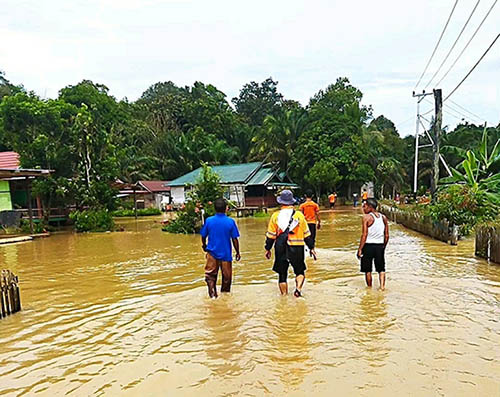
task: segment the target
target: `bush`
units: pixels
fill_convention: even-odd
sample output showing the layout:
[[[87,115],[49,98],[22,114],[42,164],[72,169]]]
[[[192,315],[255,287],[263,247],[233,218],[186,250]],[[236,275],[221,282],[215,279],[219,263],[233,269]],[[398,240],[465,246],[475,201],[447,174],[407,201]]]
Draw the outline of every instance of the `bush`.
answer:
[[[462,235],[467,235],[478,222],[487,222],[495,219],[498,214],[498,209],[488,200],[487,195],[483,192],[465,185],[452,185],[438,192],[437,199],[435,203],[428,205],[428,212],[432,219],[436,221],[446,219],[451,223],[460,227],[460,231]]]
[[[147,208],[145,209],[138,209],[137,212],[137,216],[150,216],[161,215],[161,211],[159,209],[155,208]],[[134,217],[135,215],[134,209],[120,209],[122,210],[117,210],[112,212],[112,216],[117,217]]]
[[[177,217],[162,228],[162,230],[167,232],[181,234],[189,234],[196,233],[200,231],[202,226],[201,219],[200,211],[198,207],[191,201],[189,201],[183,210],[179,211]]]
[[[77,232],[99,232],[112,231],[114,228],[114,223],[112,215],[109,211],[105,210],[86,210],[82,211],[75,211],[70,214],[70,219],[74,222],[75,228]]]
[[[216,199],[223,196],[223,189],[220,184],[220,177],[208,166],[202,163],[202,169],[198,178],[193,186],[193,190],[188,195],[188,200],[184,209],[178,212],[178,216],[173,220],[161,229],[167,232],[184,234],[197,233],[201,228],[201,211],[203,210],[205,214],[205,218],[214,215],[215,211],[213,203]]]
[[[21,219],[20,225],[20,229],[23,234],[31,234],[31,232],[29,220],[23,219]],[[33,222],[33,233],[36,234],[40,234],[46,232],[46,227],[40,222]]]

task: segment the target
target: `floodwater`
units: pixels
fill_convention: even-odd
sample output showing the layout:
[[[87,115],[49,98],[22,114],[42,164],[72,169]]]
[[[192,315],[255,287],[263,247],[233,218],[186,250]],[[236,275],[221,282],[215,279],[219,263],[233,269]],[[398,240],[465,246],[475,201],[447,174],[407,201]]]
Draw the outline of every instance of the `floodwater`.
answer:
[[[348,209],[322,213],[323,227],[318,234],[318,261],[309,260],[304,300],[279,296],[270,261],[264,259],[263,247],[266,219],[239,219],[243,261],[234,265],[233,292],[215,300],[207,299],[203,271],[204,260],[198,236],[166,235],[153,220],[124,221],[125,232],[80,235],[64,233],[32,242],[0,247],[1,267],[10,269],[20,276],[23,311],[0,321],[0,396],[88,396],[260,396],[264,395],[313,396],[351,395],[362,396],[392,395],[397,396],[500,396],[500,267],[473,257],[473,240],[464,241],[454,248],[394,225],[387,254],[387,290],[366,289],[355,258],[361,213]]]

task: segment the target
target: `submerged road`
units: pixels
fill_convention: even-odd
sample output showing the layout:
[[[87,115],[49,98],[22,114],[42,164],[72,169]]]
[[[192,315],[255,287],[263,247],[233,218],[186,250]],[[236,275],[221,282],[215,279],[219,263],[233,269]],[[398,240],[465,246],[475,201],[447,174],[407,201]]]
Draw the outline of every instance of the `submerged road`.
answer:
[[[0,247],[0,265],[19,275],[24,311],[0,321],[0,396],[115,395],[142,396],[146,395],[193,396],[330,395],[500,396],[500,267],[473,257],[473,240],[464,240],[456,248],[393,225],[387,255],[387,291],[366,288],[354,254],[359,240],[360,213],[348,208],[322,212],[323,226],[318,235],[318,261],[309,260],[304,299],[279,296],[270,261],[264,259],[263,244],[267,219],[239,219],[243,261],[234,265],[233,292],[214,301],[207,298],[203,275],[203,257],[198,236],[166,235],[153,220],[123,221],[126,232],[82,235],[60,233],[46,239]]]

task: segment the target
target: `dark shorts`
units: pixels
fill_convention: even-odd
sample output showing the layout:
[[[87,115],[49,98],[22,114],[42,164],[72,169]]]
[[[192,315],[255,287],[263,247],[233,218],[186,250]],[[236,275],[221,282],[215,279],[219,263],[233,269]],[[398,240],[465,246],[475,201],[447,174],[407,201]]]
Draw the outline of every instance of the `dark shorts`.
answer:
[[[361,259],[361,272],[367,273],[368,272],[372,272],[373,268],[373,262],[375,262],[375,268],[378,273],[385,272],[385,249],[384,244],[365,244],[362,251],[363,255]]]
[[[317,231],[317,228],[316,223],[308,223],[308,226],[311,233],[311,237],[313,241],[314,247],[315,245]]]
[[[286,282],[287,277],[288,273],[289,266],[290,264],[293,268],[295,275],[304,275],[306,268],[304,250],[304,246],[288,246],[286,251],[287,251],[286,257],[276,257],[275,262],[273,268],[274,271],[279,274],[279,282]]]
[[[335,202],[330,202],[330,208],[334,208],[335,204]]]

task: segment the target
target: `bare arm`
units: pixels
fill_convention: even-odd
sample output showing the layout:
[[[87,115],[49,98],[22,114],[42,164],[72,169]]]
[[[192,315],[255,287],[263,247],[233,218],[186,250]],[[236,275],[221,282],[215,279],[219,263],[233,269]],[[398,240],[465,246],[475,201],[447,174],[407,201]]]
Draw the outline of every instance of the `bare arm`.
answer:
[[[369,218],[367,216],[363,216],[362,223],[362,233],[359,246],[357,255],[359,259],[362,255],[362,251],[365,245],[367,237],[368,231],[368,222]]]
[[[389,226],[388,221],[385,215],[382,215],[384,224],[385,225],[384,242],[384,248],[386,247],[389,241]]]
[[[203,235],[201,239],[202,241],[202,247],[203,251],[205,251],[206,253],[207,243],[207,237],[203,237]]]
[[[236,257],[235,255],[236,261],[239,261],[241,258],[239,245],[239,241],[238,238],[232,238],[232,240],[233,246],[236,252]]]

